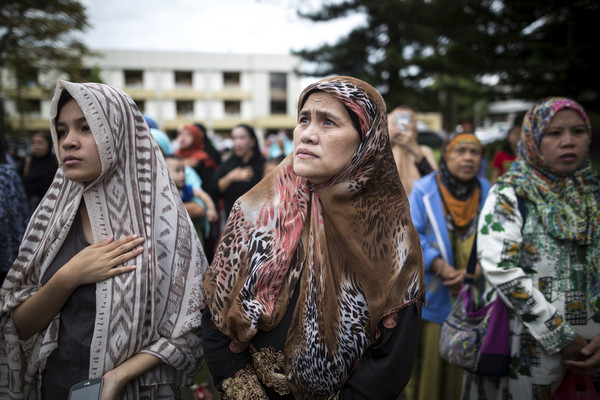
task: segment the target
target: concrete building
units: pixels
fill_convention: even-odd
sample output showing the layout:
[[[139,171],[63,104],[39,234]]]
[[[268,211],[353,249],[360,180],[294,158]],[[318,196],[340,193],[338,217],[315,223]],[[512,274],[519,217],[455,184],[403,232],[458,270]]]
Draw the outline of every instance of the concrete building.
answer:
[[[267,135],[281,129],[291,130],[296,126],[297,98],[303,88],[300,77],[295,73],[301,62],[300,58],[292,55],[267,55],[217,54],[124,50],[96,50],[98,55],[84,59],[84,76],[89,76],[93,71],[97,71],[102,82],[120,88],[131,96],[143,112],[155,120],[161,129],[173,136],[180,124],[200,122],[206,126],[210,135],[228,137],[231,128],[240,123],[246,123],[254,127],[261,140]],[[48,128],[49,106],[53,88],[57,78],[70,79],[49,71],[37,71],[23,92],[29,110],[21,121],[10,95],[14,88],[10,75],[4,72],[2,86],[6,101],[6,114],[13,127],[21,126],[26,131]]]

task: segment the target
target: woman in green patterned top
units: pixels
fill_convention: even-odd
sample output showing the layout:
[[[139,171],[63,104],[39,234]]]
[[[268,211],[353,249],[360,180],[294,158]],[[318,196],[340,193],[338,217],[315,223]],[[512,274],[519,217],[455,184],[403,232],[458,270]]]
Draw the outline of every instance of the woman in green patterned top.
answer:
[[[590,122],[582,107],[572,100],[554,97],[542,100],[534,105],[525,117],[516,161],[491,190],[482,211],[478,229],[479,261],[490,288],[488,295],[499,295],[512,312],[510,322],[511,344],[511,366],[509,376],[500,378],[488,378],[466,373],[463,388],[464,398],[481,399],[550,399],[559,387],[567,371],[593,376],[597,389],[600,367],[600,188],[598,175],[592,170],[588,152],[591,135]]]

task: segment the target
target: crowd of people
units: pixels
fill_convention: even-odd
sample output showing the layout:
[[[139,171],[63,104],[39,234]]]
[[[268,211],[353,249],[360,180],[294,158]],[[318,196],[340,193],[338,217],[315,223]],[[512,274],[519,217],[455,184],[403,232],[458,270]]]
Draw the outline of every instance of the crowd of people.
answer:
[[[583,108],[571,99],[556,97],[540,100],[516,122],[491,164],[490,180],[481,174],[484,147],[470,128],[448,134],[437,157],[430,147],[419,145],[415,111],[404,104],[387,113],[383,96],[367,82],[337,75],[306,86],[298,98],[298,121],[291,140],[284,131],[267,138],[262,149],[252,125],[240,124],[231,129],[231,154],[217,152],[202,124],[182,125],[172,139],[122,91],[104,84],[58,81],[51,105],[49,134],[37,131],[32,137],[32,153],[19,168],[10,160],[5,143],[0,141],[0,221],[3,225],[0,250],[0,397],[10,399],[67,399],[74,383],[102,377],[101,399],[173,399],[183,397],[205,363],[221,399],[550,399],[569,376],[590,377],[588,391],[600,394],[600,181],[590,162],[591,124]],[[466,265],[474,253],[478,261],[474,278],[489,300],[499,297],[510,310],[511,370],[509,376],[490,378],[467,372],[441,359],[439,351],[441,328],[465,279]]]

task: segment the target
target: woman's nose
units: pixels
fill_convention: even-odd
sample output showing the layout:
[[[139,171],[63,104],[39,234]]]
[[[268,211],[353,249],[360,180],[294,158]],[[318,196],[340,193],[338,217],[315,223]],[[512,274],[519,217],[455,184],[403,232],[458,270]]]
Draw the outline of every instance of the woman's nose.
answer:
[[[301,137],[301,141],[304,143],[314,143],[319,140],[318,139],[318,135],[317,130],[314,124],[309,124],[302,132]]]
[[[568,130],[567,129],[563,135],[562,134],[561,141],[561,145],[564,146],[569,147],[574,145],[575,143],[575,136],[573,133]]]
[[[66,132],[63,137],[62,140],[61,146],[65,149],[72,148],[76,146],[76,138],[74,134],[72,133]]]

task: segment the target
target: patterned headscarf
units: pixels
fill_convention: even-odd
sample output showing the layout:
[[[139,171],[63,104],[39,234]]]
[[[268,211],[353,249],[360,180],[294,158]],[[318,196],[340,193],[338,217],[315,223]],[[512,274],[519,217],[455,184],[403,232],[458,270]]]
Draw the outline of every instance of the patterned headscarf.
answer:
[[[365,82],[349,77],[335,77],[322,80],[307,87],[300,96],[299,108],[313,91],[330,93],[356,115],[363,139],[346,167],[327,182],[315,185],[293,173],[293,152],[270,175],[237,201],[230,216],[220,245],[203,284],[208,306],[217,327],[236,342],[249,342],[260,330],[270,330],[279,323],[296,288],[300,291],[284,350],[284,366],[295,398],[327,398],[343,384],[368,347],[377,339],[377,324],[383,320],[387,327],[394,327],[397,310],[421,300],[424,292],[422,254],[418,236],[410,218],[408,202],[397,174],[388,138],[385,106],[381,95]]]
[[[445,140],[441,153],[440,168],[440,178],[442,183],[455,198],[462,201],[468,199],[472,195],[474,190],[479,186],[479,182],[476,176],[468,182],[464,182],[456,178],[449,170],[447,164],[447,157],[452,148],[458,144],[466,142],[470,143],[474,143],[480,147],[483,152],[481,144],[475,135],[471,133],[454,133]]]
[[[498,183],[513,186],[516,194],[534,204],[536,213],[552,236],[560,240],[574,241],[586,246],[590,265],[597,265],[600,258],[600,182],[597,175],[591,167],[591,162],[588,155],[572,173],[567,175],[559,174],[549,168],[541,155],[540,144],[546,128],[557,112],[566,109],[574,110],[582,117],[591,141],[591,127],[590,122],[583,108],[573,100],[560,97],[553,97],[539,101],[529,110],[524,119],[518,150],[518,156],[507,173],[500,178]],[[600,311],[600,287],[599,272],[594,268],[590,268],[590,300],[595,311]]]
[[[99,177],[88,184],[69,181],[61,168],[27,228],[18,256],[0,292],[0,378],[10,376],[9,382],[0,382],[0,398],[32,398],[40,379],[39,374],[48,356],[57,346],[60,320],[58,314],[49,326],[24,343],[19,341],[11,315],[13,310],[40,289],[42,277],[60,249],[72,225],[81,202],[85,199],[95,242],[112,237],[118,238],[133,234],[145,237],[142,253],[126,263],[137,265],[135,271],[96,283],[96,317],[91,348],[89,372],[91,377],[99,377],[138,353],[152,354],[163,360],[164,364],[142,375],[124,389],[123,396],[136,399],[134,385],[188,384],[200,366],[202,351],[198,334],[201,320],[200,307],[203,301],[200,282],[207,265],[200,243],[159,149],[140,111],[128,95],[112,87],[94,83],[81,84],[59,81],[51,104],[50,125],[56,155],[60,154],[55,123],[58,101],[63,91],[67,90],[83,111],[97,145],[102,167]]]

